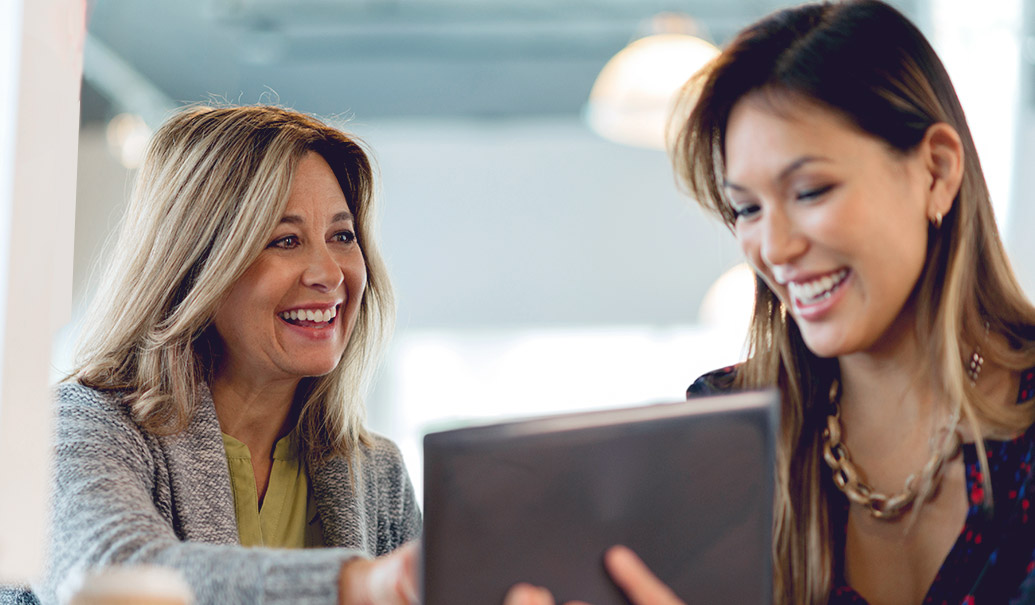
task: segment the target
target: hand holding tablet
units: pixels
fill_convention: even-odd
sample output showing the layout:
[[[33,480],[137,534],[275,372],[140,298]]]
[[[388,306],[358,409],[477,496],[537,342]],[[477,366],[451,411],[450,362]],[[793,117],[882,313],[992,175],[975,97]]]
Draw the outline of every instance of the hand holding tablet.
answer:
[[[418,603],[418,582],[417,573],[420,548],[416,541],[407,544],[389,554],[373,559],[357,558],[349,561],[343,565],[339,581],[340,586],[339,601],[341,605],[412,605]]]
[[[668,587],[655,576],[637,555],[627,548],[619,545],[608,550],[605,556],[605,566],[616,584],[623,589],[633,605],[686,605]],[[552,595],[547,589],[522,583],[513,587],[508,593],[504,605],[556,605]],[[579,601],[570,601],[564,605],[589,605]]]

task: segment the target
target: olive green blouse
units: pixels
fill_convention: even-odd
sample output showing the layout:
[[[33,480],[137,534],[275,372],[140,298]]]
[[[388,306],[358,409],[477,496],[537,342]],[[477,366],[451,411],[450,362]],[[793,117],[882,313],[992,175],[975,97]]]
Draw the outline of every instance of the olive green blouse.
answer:
[[[280,548],[308,548],[325,546],[322,529],[304,465],[300,460],[294,430],[276,442],[273,454],[273,463],[266,493],[260,509],[250,453],[247,446],[230,435],[222,434],[228,465],[235,506],[235,513],[241,544],[245,546],[260,546]]]

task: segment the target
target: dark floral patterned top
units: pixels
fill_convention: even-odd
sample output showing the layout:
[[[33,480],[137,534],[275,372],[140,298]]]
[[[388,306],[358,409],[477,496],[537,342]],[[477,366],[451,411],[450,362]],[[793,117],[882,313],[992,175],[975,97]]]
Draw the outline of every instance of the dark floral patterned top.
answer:
[[[946,558],[928,591],[923,603],[934,605],[1035,604],[1035,522],[1032,507],[1035,496],[1035,483],[1032,470],[1035,459],[1035,424],[1013,441],[985,441],[994,496],[994,510],[990,516],[982,506],[984,494],[982,473],[974,444],[964,444],[963,449],[969,507],[964,528]],[[688,390],[688,397],[730,390],[735,368],[729,367],[702,376]],[[839,572],[829,605],[859,605],[867,602],[845,582]],[[1022,372],[1018,404],[1035,398],[1035,368]],[[835,506],[846,513],[848,500],[839,494]]]

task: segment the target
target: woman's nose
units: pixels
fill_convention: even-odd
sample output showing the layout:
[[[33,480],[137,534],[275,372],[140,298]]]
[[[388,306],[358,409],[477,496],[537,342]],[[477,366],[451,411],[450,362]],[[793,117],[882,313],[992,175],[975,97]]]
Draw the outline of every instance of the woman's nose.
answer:
[[[761,252],[762,260],[771,267],[786,264],[791,262],[804,253],[807,248],[807,240],[787,214],[780,209],[776,209],[763,214]]]
[[[312,247],[306,258],[306,264],[302,276],[303,285],[322,291],[332,291],[336,289],[342,284],[344,277],[341,267],[334,256],[326,245],[317,245]]]

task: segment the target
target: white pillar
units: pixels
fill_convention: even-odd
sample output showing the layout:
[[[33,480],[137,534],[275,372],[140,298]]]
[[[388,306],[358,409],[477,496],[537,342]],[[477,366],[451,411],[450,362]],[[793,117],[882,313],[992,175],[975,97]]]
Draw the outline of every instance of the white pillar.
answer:
[[[48,384],[52,337],[70,316],[80,82],[85,18],[85,0],[0,0],[0,582],[24,582],[34,579],[41,571],[45,539],[52,403]]]

